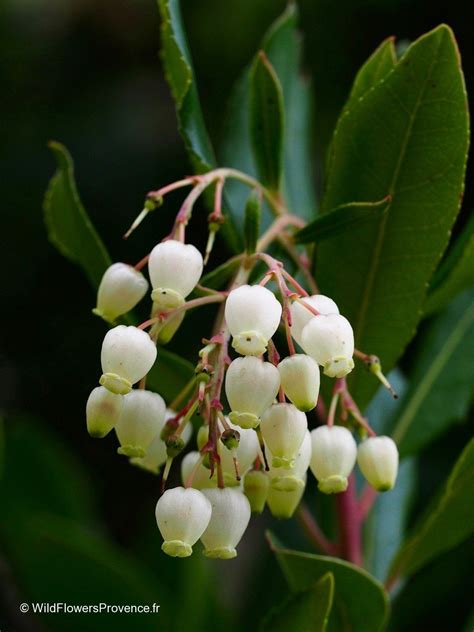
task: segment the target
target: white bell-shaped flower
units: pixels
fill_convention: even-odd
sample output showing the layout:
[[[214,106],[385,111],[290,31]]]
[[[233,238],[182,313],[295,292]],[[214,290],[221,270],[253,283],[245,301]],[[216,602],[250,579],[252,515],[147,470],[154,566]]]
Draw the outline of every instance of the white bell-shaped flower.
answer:
[[[118,453],[130,457],[144,457],[152,441],[164,426],[166,406],[162,396],[147,390],[135,389],[123,397],[123,405],[120,417],[115,426],[116,434],[121,445],[118,449]]]
[[[305,414],[297,409],[294,405],[286,403],[279,403],[273,405],[263,414],[260,426],[263,438],[272,455],[272,466],[289,469],[294,467],[296,455],[304,439],[307,428],[307,419]]]
[[[301,411],[307,412],[315,408],[318,399],[320,386],[320,372],[318,364],[313,358],[305,354],[295,354],[287,357],[279,363],[278,368],[280,374],[281,386],[289,400]]]
[[[190,477],[194,471],[194,475],[190,486],[197,489],[213,488],[217,487],[217,476],[215,471],[211,479],[209,468],[208,470],[202,463],[197,465],[201,458],[201,454],[197,451],[191,451],[185,455],[181,463],[181,478],[183,485],[187,485]]]
[[[154,247],[150,254],[148,265],[150,279],[153,287],[152,298],[156,306],[164,311],[174,309],[183,304],[184,300],[197,284],[202,274],[203,268],[203,259],[201,254],[193,245],[174,240],[167,240]]]
[[[267,504],[273,516],[279,518],[291,518],[299,504],[303,496],[306,484],[307,476],[308,475],[304,474],[299,484],[292,490],[281,490],[270,486],[267,499]]]
[[[261,416],[267,408],[271,406],[278,392],[280,385],[280,376],[277,368],[272,364],[252,356],[247,356],[242,358],[236,358],[230,365],[227,371],[225,385],[226,395],[232,412],[229,416],[233,423],[243,428],[255,428],[259,425]]]
[[[352,328],[348,320],[340,314],[318,315],[311,319],[304,328],[302,334],[302,348],[324,368],[324,373],[330,377],[341,378],[348,374],[355,366],[352,358],[354,350],[354,336]]]
[[[283,491],[292,491],[303,485],[302,480],[308,469],[311,459],[312,445],[310,431],[306,430],[303,440],[294,461],[293,468],[289,469],[270,466],[269,474],[271,487]],[[267,449],[267,458],[271,463],[271,453]]]
[[[113,263],[105,272],[100,283],[97,296],[97,305],[93,312],[109,322],[114,322],[117,317],[126,313],[135,307],[142,299],[145,295],[148,289],[148,282],[140,271],[125,263]]]
[[[301,347],[302,332],[304,327],[315,315],[298,301],[294,301],[291,306],[291,320],[292,318],[291,332],[292,336]],[[330,298],[324,295],[318,294],[307,297],[302,297],[302,300],[320,313],[325,315],[332,314],[339,314],[339,309],[335,302]]]
[[[393,488],[397,477],[398,469],[399,456],[397,447],[394,441],[388,436],[381,436],[377,437],[371,437],[362,442],[358,448],[357,462],[364,476],[371,486],[380,492],[387,491]]]
[[[277,330],[281,317],[282,309],[280,304],[271,291],[260,285],[243,285],[230,292],[226,301],[225,310],[225,318],[233,339],[232,345],[235,350],[242,355],[249,355],[258,356],[265,352],[268,342]]]
[[[212,515],[208,526],[200,538],[204,546],[204,555],[211,558],[230,559],[237,556],[236,547],[240,541],[249,523],[251,512],[249,501],[241,491],[235,488],[214,489],[204,489],[202,493],[208,498],[212,506]]]
[[[167,459],[167,448],[165,443],[161,438],[161,432],[166,422],[170,419],[176,416],[176,412],[169,409],[167,409],[162,423],[159,430],[150,444],[144,457],[134,457],[130,458],[130,463],[142,469],[154,474],[158,474],[162,465],[164,465]],[[185,427],[180,435],[186,445],[189,441],[192,435],[192,424],[188,423]]]
[[[192,553],[192,547],[202,535],[209,523],[212,511],[211,504],[207,498],[198,490],[190,488],[178,487],[165,491],[158,501],[156,508],[156,520],[164,541],[161,548],[167,554],[173,557],[189,557]]]
[[[116,424],[119,419],[123,403],[123,397],[113,393],[101,386],[93,389],[87,401],[86,408],[87,429],[91,437],[100,438],[105,437]]]
[[[270,483],[270,478],[266,472],[262,470],[250,470],[245,474],[243,487],[244,492],[250,503],[252,513],[260,514],[263,512],[268,495]]]
[[[101,353],[102,375],[99,383],[112,392],[119,394],[125,394],[129,392],[134,384],[140,380],[149,372],[155,361],[157,353],[156,347],[148,334],[134,326],[119,325],[108,331],[103,341]]]
[[[318,482],[318,486],[321,491],[328,494],[343,492],[347,489],[349,476],[355,464],[357,453],[357,445],[349,430],[341,426],[320,426],[311,432],[312,448],[310,467]]]

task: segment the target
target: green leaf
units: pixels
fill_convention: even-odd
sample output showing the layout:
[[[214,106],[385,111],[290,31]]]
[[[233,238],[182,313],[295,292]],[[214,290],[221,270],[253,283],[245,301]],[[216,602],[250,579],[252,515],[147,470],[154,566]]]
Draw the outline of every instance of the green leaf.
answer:
[[[456,421],[464,418],[472,398],[474,379],[474,365],[470,351],[474,348],[474,291],[471,290],[459,296],[447,309],[435,319],[423,333],[418,345],[420,351],[418,357],[411,363],[410,386],[399,405],[394,429],[392,433],[394,439],[397,443],[402,457],[417,452],[446,430]]]
[[[307,590],[319,579],[327,573],[332,573],[335,581],[334,605],[330,615],[328,629],[332,632],[368,632],[378,632],[382,630],[388,618],[389,610],[388,599],[382,585],[364,570],[340,559],[305,553],[281,548],[271,534],[267,532],[267,538],[292,591],[298,591]]]
[[[235,275],[241,264],[241,258],[239,255],[228,260],[202,277],[200,284],[205,287],[213,289],[222,289],[230,279]],[[201,292],[198,288],[193,291],[198,296],[202,296],[206,294],[205,292]]]
[[[245,210],[244,230],[245,242],[245,246],[247,254],[255,254],[257,243],[260,232],[262,202],[261,195],[258,191],[254,190],[249,195]]]
[[[261,182],[270,189],[276,192],[279,191],[282,168],[282,159],[284,124],[284,110],[282,89],[279,80],[273,67],[264,52],[260,51],[252,67],[250,75],[250,134],[258,175]]]
[[[169,604],[169,597],[165,585],[160,585],[134,558],[99,536],[92,533],[73,520],[47,513],[33,513],[28,520],[10,527],[11,534],[6,543],[6,550],[14,575],[25,601],[45,603],[131,605]],[[112,629],[125,632],[134,629],[156,631],[158,625],[164,629],[169,629],[170,618],[164,606],[163,611],[155,614],[135,613],[67,613],[61,612],[37,615],[49,630],[59,630]]]
[[[474,439],[472,439],[465,448],[454,467],[441,494],[428,510],[425,516],[420,522],[399,552],[391,568],[390,576],[392,580],[398,576],[409,576],[424,566],[443,552],[447,551],[463,541],[474,531],[474,504],[472,500],[472,491],[474,484]]]
[[[344,108],[345,111],[350,110],[352,106],[380,81],[387,76],[397,63],[397,58],[395,48],[395,37],[390,37],[384,40],[359,70],[354,81],[350,94]]]
[[[194,169],[199,173],[207,171],[215,167],[215,159],[202,114],[192,63],[183,27],[180,9],[179,0],[158,0],[161,17],[161,53],[166,78],[169,84],[175,101],[178,120],[178,127]]]
[[[424,316],[428,315],[443,308],[458,294],[464,289],[474,285],[474,214],[471,214],[469,221],[436,272],[431,282],[427,299],[424,308]]]
[[[79,198],[74,177],[74,169],[72,159],[66,148],[59,143],[51,141],[49,145],[55,157],[57,164],[57,171],[51,180],[44,199],[44,217],[49,239],[54,246],[67,258],[82,267],[93,287],[98,287],[103,274],[106,269],[112,262],[100,238],[96,232]]]
[[[389,197],[377,202],[357,202],[342,205],[327,213],[322,214],[298,232],[295,236],[296,243],[309,243],[318,242],[351,232],[356,228],[360,228],[363,222],[379,222],[389,206],[391,199]]]
[[[297,30],[298,18],[297,5],[291,2],[283,13],[270,28],[262,41],[260,48],[265,52],[277,75],[283,91],[285,118],[283,146],[283,196],[291,212],[306,219],[313,219],[317,209],[314,188],[311,157],[312,101],[311,87],[309,81],[300,75],[301,38]],[[252,152],[249,128],[249,69],[246,69],[235,85],[230,98],[223,138],[221,157],[223,163],[255,176],[256,168]],[[242,226],[247,190],[240,183],[230,182],[226,185],[232,205],[233,215],[237,224]]]
[[[329,572],[324,575],[308,589],[291,595],[285,602],[271,611],[265,618],[260,628],[261,632],[287,632],[291,630],[298,630],[298,632],[325,632],[334,597],[334,575]]]
[[[413,498],[416,488],[416,465],[414,459],[407,459],[400,464],[396,485],[394,489],[379,495],[365,525],[364,539],[365,543],[364,558],[366,567],[375,577],[381,581],[385,579],[391,563],[403,541]]]
[[[322,292],[333,297],[354,327],[356,347],[379,356],[386,372],[393,367],[413,335],[419,320],[428,282],[447,244],[448,234],[458,212],[463,189],[468,141],[468,114],[465,89],[457,47],[451,29],[442,25],[413,43],[393,70],[374,86],[340,118],[334,134],[332,155],[329,161],[323,208],[324,213],[343,204],[391,197],[389,208],[375,227],[369,224],[364,234],[342,234],[337,238],[323,242],[317,252],[318,281]],[[355,371],[350,378],[351,391],[360,405],[365,406],[376,387],[376,382],[367,372]]]
[[[147,379],[147,388],[159,393],[165,400],[167,404],[173,401],[175,398],[195,374],[193,365],[185,359],[170,351],[159,346],[157,358],[154,365],[148,374]]]

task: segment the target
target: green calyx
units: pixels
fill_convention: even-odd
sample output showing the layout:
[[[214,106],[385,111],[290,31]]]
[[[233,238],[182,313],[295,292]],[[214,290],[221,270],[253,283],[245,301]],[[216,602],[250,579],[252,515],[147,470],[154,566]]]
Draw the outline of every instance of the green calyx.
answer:
[[[203,554],[207,557],[217,559],[232,559],[237,556],[237,552],[235,548],[231,547],[220,547],[212,549],[204,549]]]
[[[339,493],[346,491],[348,484],[348,478],[338,475],[334,475],[327,478],[318,481],[318,487],[320,491],[326,494],[330,494]]]
[[[189,544],[179,540],[164,541],[161,547],[164,553],[172,557],[178,557],[182,558],[191,556],[192,552],[192,548]]]
[[[258,427],[260,423],[260,419],[255,414],[244,412],[232,411],[229,415],[229,419],[236,425],[244,429],[254,429]]]
[[[106,373],[101,376],[99,383],[102,387],[103,386],[113,393],[122,395],[126,394],[130,392],[132,388],[132,384],[125,378],[114,373]]]

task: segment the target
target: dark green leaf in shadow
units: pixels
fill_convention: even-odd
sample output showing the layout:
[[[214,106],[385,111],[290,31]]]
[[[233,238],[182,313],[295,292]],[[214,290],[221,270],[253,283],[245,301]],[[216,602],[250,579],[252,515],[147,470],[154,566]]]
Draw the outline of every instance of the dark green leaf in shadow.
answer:
[[[257,243],[260,232],[262,205],[261,195],[256,190],[250,191],[250,193],[246,203],[244,223],[244,238],[246,253],[249,254],[255,254]]]
[[[70,155],[64,146],[56,142],[50,142],[49,146],[53,152],[57,163],[57,171],[51,180],[44,199],[44,217],[50,242],[67,258],[82,267],[93,288],[97,288],[104,272],[111,262],[106,249],[91,222],[80,200],[75,183],[73,162]]]
[[[43,510],[46,506],[50,512],[91,524],[96,523],[96,512],[90,480],[71,450],[67,449],[50,430],[36,419],[25,416],[11,416],[5,422],[5,452],[4,473],[0,483],[0,497],[4,514],[9,516],[11,526],[16,521],[15,516]],[[84,405],[84,433],[85,431],[85,403]]]
[[[463,451],[453,469],[441,493],[430,506],[421,520],[400,550],[391,567],[389,580],[390,584],[397,576],[409,576],[421,568],[442,553],[454,547],[470,536],[474,531],[474,504],[472,500],[472,491],[474,484],[474,439],[472,439]]]
[[[390,197],[377,202],[356,202],[342,205],[331,211],[319,216],[296,234],[294,239],[298,243],[308,243],[318,242],[338,236],[352,236],[354,229],[359,229],[364,222],[379,222],[389,206],[390,202]]]
[[[153,576],[134,558],[105,539],[89,531],[71,519],[47,513],[32,513],[29,519],[11,528],[6,547],[11,568],[21,593],[27,601],[52,604],[59,603],[75,605],[145,606],[160,605],[160,610],[155,613],[98,612],[86,613],[59,612],[36,615],[50,630],[70,630],[82,632],[87,629],[112,629],[123,632],[135,629],[155,631],[159,628],[168,630],[174,614],[166,608],[172,602],[165,586],[156,582]]]
[[[456,43],[450,28],[443,24],[415,42],[391,71],[340,117],[334,134],[332,155],[328,165],[327,182],[323,205],[324,212],[346,203],[381,199],[391,195],[389,208],[375,230],[368,226],[368,235],[352,239],[349,248],[345,235],[322,243],[317,254],[318,281],[322,292],[333,297],[354,327],[356,346],[364,351],[379,355],[387,372],[392,368],[413,336],[421,315],[427,284],[447,245],[448,235],[458,212],[463,189],[468,142],[468,114],[465,87]],[[351,391],[363,409],[377,385],[368,373],[355,370],[350,378]]]
[[[295,593],[289,596],[285,602],[270,612],[265,618],[260,628],[261,632],[287,632],[292,629],[301,632],[325,632],[333,603],[334,591],[334,577],[332,573],[328,572],[306,590]]]
[[[442,313],[431,322],[418,343],[419,354],[412,362],[412,369],[409,375],[410,385],[397,410],[397,414],[392,424],[393,429],[392,434],[398,445],[402,457],[420,450],[445,431],[455,422],[464,418],[472,400],[474,380],[474,365],[470,351],[474,348],[474,289],[462,294]]]
[[[284,110],[282,89],[279,80],[273,67],[264,52],[260,51],[251,69],[250,76],[250,114],[249,118],[251,143],[260,181],[271,190],[275,192],[279,191],[282,170],[284,121]]]
[[[451,248],[448,254],[435,273],[431,282],[427,299],[424,308],[424,316],[438,311],[444,307],[458,294],[466,288],[474,286],[474,214],[471,214],[469,221]]]
[[[306,590],[328,572],[333,574],[335,582],[334,605],[331,612],[328,629],[331,632],[366,632],[370,630],[376,632],[382,631],[389,615],[389,604],[387,596],[381,584],[363,569],[340,559],[290,550],[280,547],[271,533],[267,533],[267,539],[289,584],[292,591],[299,591]]]

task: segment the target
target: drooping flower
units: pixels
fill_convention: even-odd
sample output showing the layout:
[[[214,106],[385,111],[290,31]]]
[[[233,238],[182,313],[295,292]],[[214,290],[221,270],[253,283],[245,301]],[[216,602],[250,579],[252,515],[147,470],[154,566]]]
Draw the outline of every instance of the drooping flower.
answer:
[[[130,457],[144,457],[151,443],[164,426],[166,406],[162,397],[158,394],[147,390],[135,389],[123,397],[123,405],[119,420],[115,425],[115,429],[120,445],[118,453]]]
[[[292,322],[291,329],[291,333],[296,342],[301,346],[302,331],[305,326],[314,316],[312,312],[302,305],[300,301],[294,301],[291,306],[291,316]],[[317,294],[300,299],[320,313],[325,315],[332,314],[339,314],[339,309],[335,302],[330,298],[324,295]]]
[[[379,436],[377,437],[370,437],[361,443],[358,448],[357,462],[364,476],[371,486],[380,492],[387,491],[393,488],[397,477],[399,457],[397,447],[394,441],[388,436]]]
[[[92,437],[99,438],[105,437],[116,424],[120,416],[123,403],[123,397],[113,393],[102,386],[93,389],[87,401],[86,408],[87,430]]]
[[[302,333],[302,348],[324,368],[324,373],[330,377],[341,378],[348,374],[355,366],[352,358],[354,351],[354,336],[352,328],[348,320],[344,317],[338,314],[323,315],[321,314],[311,319],[305,326]]]
[[[280,374],[281,386],[289,400],[300,410],[304,412],[308,412],[316,406],[319,394],[320,382],[320,371],[317,362],[312,358],[305,354],[295,354],[287,357],[278,364],[278,369]]]
[[[235,488],[204,489],[202,493],[209,499],[212,507],[211,521],[200,538],[204,546],[204,555],[211,558],[230,559],[237,556],[236,547],[240,541],[249,523],[251,512],[249,501],[241,491]]]
[[[312,453],[310,467],[318,482],[318,486],[321,491],[328,494],[346,491],[348,484],[348,478],[354,466],[357,455],[357,445],[352,435],[348,429],[341,426],[321,426],[311,431],[312,447]]]
[[[273,467],[282,467],[288,469],[294,467],[295,458],[302,443],[307,429],[307,422],[306,415],[300,411],[292,404],[282,403],[272,405],[263,415],[260,427],[265,443],[271,451]]]
[[[135,307],[142,299],[145,295],[148,289],[148,282],[140,271],[125,263],[113,263],[105,272],[100,283],[97,296],[97,305],[93,312],[109,322],[113,323],[117,317],[126,313]]]

